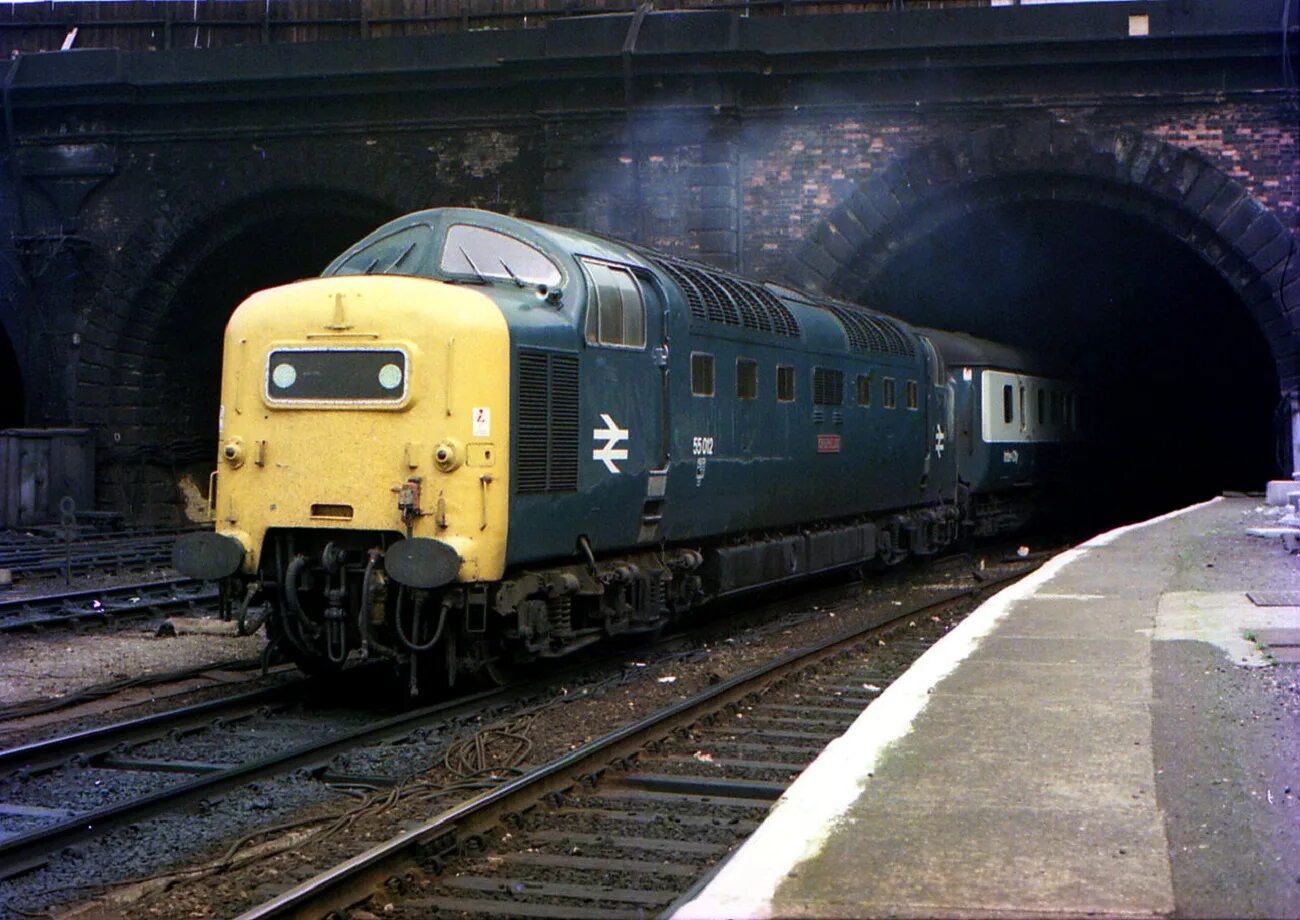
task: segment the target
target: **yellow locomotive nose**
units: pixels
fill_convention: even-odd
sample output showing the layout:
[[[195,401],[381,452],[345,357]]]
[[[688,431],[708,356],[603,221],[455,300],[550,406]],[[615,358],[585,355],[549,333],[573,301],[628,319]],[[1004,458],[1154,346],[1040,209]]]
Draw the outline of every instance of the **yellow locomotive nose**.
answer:
[[[462,582],[499,578],[505,568],[508,468],[496,462],[509,445],[509,335],[500,309],[478,290],[426,279],[375,275],[313,279],[255,294],[236,311],[227,327],[216,513],[218,533],[246,534],[242,571],[257,572],[270,533],[339,532],[342,546],[357,542],[385,546],[402,538],[439,541],[459,559],[454,577]]]

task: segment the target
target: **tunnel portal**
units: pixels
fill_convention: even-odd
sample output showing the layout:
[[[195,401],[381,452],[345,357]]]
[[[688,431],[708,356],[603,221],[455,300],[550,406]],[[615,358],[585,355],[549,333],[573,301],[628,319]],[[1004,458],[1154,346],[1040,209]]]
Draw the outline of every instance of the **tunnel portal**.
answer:
[[[1084,417],[1094,442],[1081,488],[1090,491],[1088,506],[1107,520],[1136,517],[1207,498],[1225,489],[1255,489],[1280,470],[1275,415],[1279,386],[1272,356],[1261,331],[1229,284],[1185,243],[1139,219],[1105,208],[1079,203],[1033,201],[988,208],[947,224],[900,252],[879,275],[866,299],[924,325],[952,329],[1031,348],[1084,387]]]
[[[100,484],[148,519],[158,521],[197,519],[204,515],[197,496],[205,492],[216,452],[223,336],[230,314],[250,293],[317,275],[335,255],[393,215],[380,204],[323,196],[253,204],[211,227],[169,259],[171,276],[180,281],[147,289],[137,312],[140,319],[121,334],[122,348],[138,347],[143,411],[136,417],[132,406],[119,410],[119,417],[143,433],[112,452],[111,482]],[[128,363],[120,373],[119,383],[133,373]],[[149,315],[161,315],[157,324],[147,324]]]

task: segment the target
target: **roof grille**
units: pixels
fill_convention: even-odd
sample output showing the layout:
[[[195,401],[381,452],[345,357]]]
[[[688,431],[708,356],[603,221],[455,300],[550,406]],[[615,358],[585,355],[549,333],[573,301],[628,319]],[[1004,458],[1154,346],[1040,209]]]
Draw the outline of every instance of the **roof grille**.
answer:
[[[856,351],[873,352],[899,356],[913,357],[916,352],[915,341],[890,320],[852,305],[818,299],[814,304],[832,314],[837,318],[844,329],[851,348]]]
[[[727,273],[659,253],[646,257],[673,280],[682,291],[694,319],[792,338],[800,337],[800,329],[794,316],[778,298],[762,286]]]

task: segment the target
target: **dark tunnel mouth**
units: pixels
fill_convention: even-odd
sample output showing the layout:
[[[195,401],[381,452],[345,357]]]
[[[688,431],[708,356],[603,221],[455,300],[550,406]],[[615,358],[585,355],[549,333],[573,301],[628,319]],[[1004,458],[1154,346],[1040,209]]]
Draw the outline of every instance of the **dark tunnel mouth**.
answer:
[[[23,427],[26,417],[26,392],[17,353],[5,329],[0,325],[0,430]]]
[[[365,203],[332,204],[317,200],[252,210],[259,217],[207,234],[196,255],[183,261],[182,278],[169,296],[159,298],[155,310],[162,317],[153,328],[129,334],[143,339],[140,363],[140,417],[134,427],[128,411],[120,428],[136,428],[133,436],[111,444],[107,463],[109,498],[125,505],[133,518],[162,523],[186,520],[185,502],[176,481],[187,476],[204,493],[217,450],[221,365],[225,326],[236,307],[253,292],[315,276],[340,252],[394,215],[388,209]],[[130,376],[129,364],[121,372]]]
[[[1194,248],[1152,224],[1109,207],[1073,201],[1027,201],[989,206],[941,225],[896,253],[859,299],[920,324],[957,330],[1042,351],[1086,384],[1095,438],[1086,454],[1087,468],[1076,484],[1101,525],[1137,519],[1199,501],[1227,490],[1257,490],[1288,467],[1277,449],[1286,429],[1277,415],[1280,387],[1273,356],[1262,330],[1232,287]]]

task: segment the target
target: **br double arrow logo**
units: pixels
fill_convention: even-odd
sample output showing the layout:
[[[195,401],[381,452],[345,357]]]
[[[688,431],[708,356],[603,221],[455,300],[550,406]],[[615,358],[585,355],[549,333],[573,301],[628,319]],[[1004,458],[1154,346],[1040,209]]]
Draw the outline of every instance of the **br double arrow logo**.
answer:
[[[601,413],[601,417],[606,427],[593,429],[593,437],[596,442],[605,441],[602,445],[593,449],[593,459],[602,461],[610,472],[618,475],[621,471],[614,461],[628,459],[628,448],[616,446],[629,439],[629,430],[619,427],[609,414]]]

